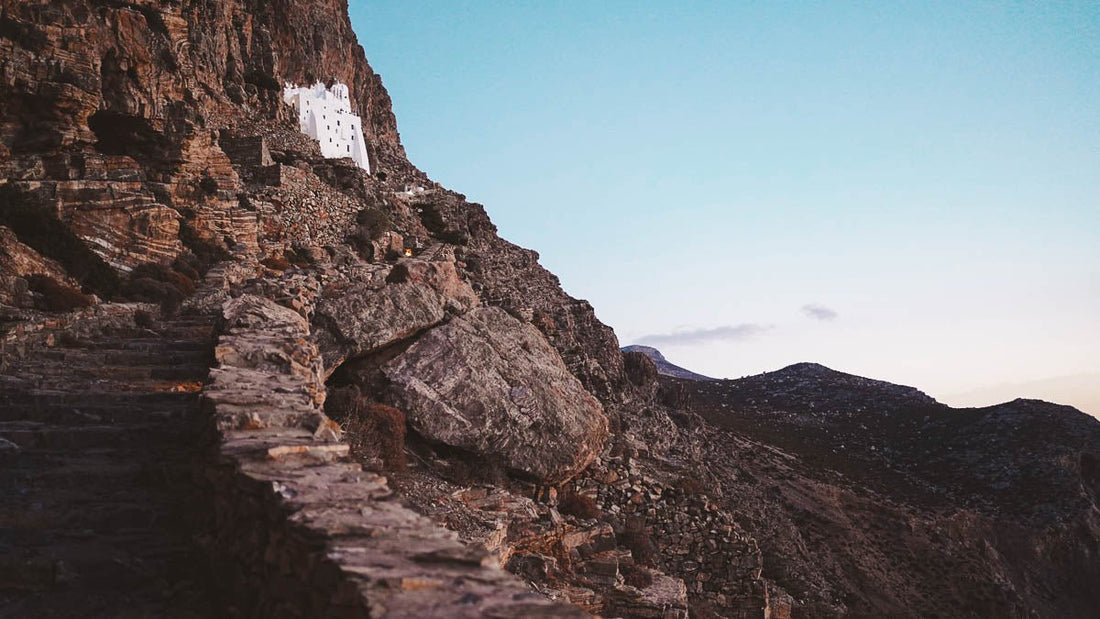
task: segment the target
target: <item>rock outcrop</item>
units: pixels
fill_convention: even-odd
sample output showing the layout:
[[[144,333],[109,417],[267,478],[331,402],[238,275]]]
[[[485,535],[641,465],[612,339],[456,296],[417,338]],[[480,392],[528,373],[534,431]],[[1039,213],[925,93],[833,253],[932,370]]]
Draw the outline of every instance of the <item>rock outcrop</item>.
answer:
[[[344,290],[337,296],[322,299],[317,308],[315,321],[319,326],[317,340],[324,354],[326,366],[334,369],[347,359],[364,356],[394,343],[411,337],[428,328],[441,323],[445,316],[444,298],[426,285],[415,283],[388,284],[377,290],[361,283]]]
[[[479,299],[470,286],[458,273],[452,255],[442,255],[433,260],[403,259],[392,267],[379,266],[356,278],[339,277],[335,284],[323,291],[313,316],[316,334],[314,339],[320,347],[330,373],[346,361],[368,356],[390,346],[408,339],[442,322],[446,316],[463,313],[479,305]]]
[[[396,405],[404,410],[413,428],[426,439],[484,455],[500,457],[506,466],[549,483],[564,481],[587,466],[602,448],[608,436],[607,420],[598,401],[586,392],[535,328],[524,324],[498,308],[481,308],[470,312],[426,333],[398,357],[384,366],[383,372],[391,382],[390,395]]]
[[[33,307],[33,302],[28,289],[27,278],[36,275],[47,276],[58,282],[71,286],[79,285],[58,262],[43,256],[33,249],[21,242],[9,228],[0,225],[0,303],[16,307]]]

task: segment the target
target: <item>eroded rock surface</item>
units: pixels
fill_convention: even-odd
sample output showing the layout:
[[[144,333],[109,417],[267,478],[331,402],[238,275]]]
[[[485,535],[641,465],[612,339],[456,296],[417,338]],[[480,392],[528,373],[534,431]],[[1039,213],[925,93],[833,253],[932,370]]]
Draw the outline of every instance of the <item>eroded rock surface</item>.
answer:
[[[430,287],[444,297],[450,309],[457,313],[468,311],[481,303],[469,283],[461,278],[456,268],[452,250],[449,259],[437,260],[403,260],[396,265],[387,277],[387,282],[397,282],[422,283]]]
[[[324,356],[326,367],[335,368],[346,359],[364,355],[414,335],[441,322],[445,316],[445,298],[426,284],[411,282],[387,285],[379,289],[363,284],[354,285],[337,296],[324,299],[318,304],[315,321],[318,325],[317,340]]]
[[[569,372],[554,349],[542,337],[538,331],[497,308],[479,308],[425,334],[405,352],[382,369],[392,383],[391,397],[406,413],[413,428],[425,438],[481,454],[499,456],[510,467],[550,482],[563,481],[583,469],[598,454],[608,435],[607,420],[600,405]]]

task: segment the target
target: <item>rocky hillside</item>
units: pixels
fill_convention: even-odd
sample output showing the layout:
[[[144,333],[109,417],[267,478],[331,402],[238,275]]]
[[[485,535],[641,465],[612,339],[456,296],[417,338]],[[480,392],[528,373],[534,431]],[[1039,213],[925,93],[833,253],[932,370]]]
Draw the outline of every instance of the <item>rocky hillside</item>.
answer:
[[[738,380],[700,382],[664,379],[662,388],[674,409],[700,416],[712,438],[706,446],[707,473],[745,529],[758,540],[764,555],[764,577],[792,595],[807,614],[1089,617],[1100,608],[1100,598],[1088,583],[1100,581],[1096,551],[1100,533],[1100,488],[1096,462],[1100,461],[1100,422],[1073,408],[1024,399],[981,409],[951,409],[915,389],[837,372],[819,365],[806,363]]]
[[[257,461],[244,458],[258,499],[239,506],[240,492],[221,490],[218,507],[191,502],[224,528],[221,538],[257,564],[233,591],[211,596],[246,616],[269,610],[255,586],[286,595],[279,613],[309,616],[300,599],[334,586],[331,571],[288,556],[332,559],[329,544],[357,535],[378,549],[352,571],[372,593],[340,604],[385,614],[377,599],[402,599],[406,610],[457,598],[471,615],[503,598],[524,602],[494,565],[504,565],[541,596],[529,608],[569,615],[560,599],[595,615],[648,617],[892,615],[1087,616],[1096,606],[1097,491],[1096,424],[1067,409],[1026,401],[975,411],[950,411],[919,392],[806,365],[740,381],[697,381],[665,376],[674,368],[637,351],[620,352],[616,337],[585,301],[570,298],[532,252],[502,240],[482,207],[434,183],[405,158],[388,96],[355,39],[343,0],[116,1],[0,0],[0,302],[4,333],[0,374],[22,367],[48,367],[51,382],[64,375],[63,361],[95,358],[56,353],[57,327],[96,314],[127,316],[126,334],[157,337],[146,325],[215,321],[220,340],[198,357],[217,364],[201,389],[218,416],[205,423],[247,445],[265,445]],[[327,159],[300,130],[281,96],[284,83],[346,82],[363,123],[372,174],[346,159]],[[14,407],[17,426],[0,426],[0,446],[20,464],[19,484],[36,476],[27,458],[26,408]],[[293,485],[308,477],[338,474],[296,455],[346,453],[342,432],[359,464],[340,463],[339,484]],[[421,536],[440,547],[425,555],[387,535],[416,536],[428,518],[457,532]],[[312,513],[305,499],[336,485],[346,492]],[[14,608],[38,608],[35,590],[16,589]],[[60,563],[48,563],[52,586],[63,586]],[[294,436],[294,445],[267,445],[280,431]],[[452,535],[489,552],[456,550]],[[82,423],[65,392],[66,422]],[[485,581],[453,577],[467,567]],[[389,570],[396,561],[409,568],[400,579]],[[0,579],[6,600],[17,579]],[[375,502],[348,506],[349,495]],[[274,542],[255,548],[260,531]]]

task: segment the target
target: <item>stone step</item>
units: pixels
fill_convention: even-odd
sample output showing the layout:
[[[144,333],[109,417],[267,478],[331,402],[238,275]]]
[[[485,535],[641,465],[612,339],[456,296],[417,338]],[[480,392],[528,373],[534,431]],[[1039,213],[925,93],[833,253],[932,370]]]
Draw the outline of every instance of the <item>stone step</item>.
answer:
[[[112,385],[81,385],[88,388],[74,392],[62,391],[56,387],[63,386],[63,381],[59,381],[53,388],[36,386],[4,389],[5,385],[0,381],[0,406],[20,406],[30,408],[41,406],[68,406],[78,408],[82,406],[124,406],[158,408],[194,404],[198,402],[198,390],[202,384],[189,383],[179,386],[175,383],[162,381],[148,381],[159,389],[153,391],[146,389],[111,389]]]
[[[107,379],[86,379],[73,380],[53,375],[31,375],[24,379],[9,381],[0,380],[0,404],[30,404],[34,402],[79,405],[83,403],[94,402],[117,404],[130,403],[137,405],[154,405],[160,402],[183,401],[189,397],[195,398],[202,387],[202,381],[196,378],[185,380],[168,380],[155,378],[114,381]]]
[[[136,405],[131,403],[113,404],[90,399],[80,404],[68,404],[49,401],[27,404],[0,404],[0,422],[18,421],[22,420],[65,425],[125,424],[155,421],[160,422],[197,421],[200,414],[192,396],[177,403],[170,402],[151,405]]]
[[[86,425],[80,426],[47,424],[20,420],[19,421],[0,422],[0,437],[14,443],[24,450],[58,449],[75,450],[120,447],[130,445],[141,445],[150,446],[155,443],[168,443],[181,440],[181,425],[163,422],[143,424],[113,425]]]
[[[209,352],[205,350],[181,351],[164,354],[155,354],[142,350],[133,350],[73,348],[62,348],[57,347],[43,350],[20,365],[35,364],[41,366],[47,366],[51,364],[68,364],[99,363],[117,366],[149,366],[206,365]]]
[[[11,508],[0,509],[0,526],[20,532],[20,538],[12,542],[14,546],[32,547],[45,544],[54,539],[61,538],[89,536],[108,537],[121,534],[155,536],[164,522],[172,520],[181,507],[178,501],[154,500],[147,494],[133,493],[115,495],[110,492],[111,488],[102,486],[42,488],[27,492],[23,500],[13,502]],[[126,480],[118,480],[122,483],[134,483]]]
[[[0,588],[19,587],[42,589],[53,587],[115,591],[154,586],[171,590],[171,578],[177,570],[171,567],[181,559],[194,554],[186,545],[153,545],[158,536],[144,536],[127,540],[97,539],[93,538],[82,540],[68,538],[57,544],[21,549],[0,559]]]
[[[205,366],[189,364],[174,365],[113,365],[106,363],[75,363],[67,367],[65,374],[66,379],[99,379],[128,382],[137,379],[181,380],[202,379],[206,373]],[[41,377],[58,376],[55,366],[51,364],[24,364],[19,367],[20,377],[36,376]]]
[[[0,617],[102,616],[106,617],[217,616],[201,590],[208,579],[181,517],[198,504],[193,469],[205,428],[198,395],[212,359],[212,320],[205,316],[155,323],[153,331],[139,329],[50,347],[34,343],[4,364],[0,382],[0,436],[21,448],[0,458]]]
[[[186,482],[191,472],[194,454],[178,445],[161,445],[154,456],[145,450],[119,448],[92,450],[74,453],[70,450],[38,450],[21,452],[17,457],[8,459],[0,473],[0,481],[11,493],[7,496],[12,502],[44,492],[71,490],[80,491],[102,487],[114,490],[125,489],[129,483],[164,489],[175,484]],[[142,488],[140,492],[146,492],[149,488]]]
[[[118,350],[144,351],[152,353],[177,352],[201,352],[208,351],[210,347],[209,343],[192,339],[168,339],[156,337],[142,337],[138,338],[112,339],[102,340],[80,347],[89,350],[109,351]]]

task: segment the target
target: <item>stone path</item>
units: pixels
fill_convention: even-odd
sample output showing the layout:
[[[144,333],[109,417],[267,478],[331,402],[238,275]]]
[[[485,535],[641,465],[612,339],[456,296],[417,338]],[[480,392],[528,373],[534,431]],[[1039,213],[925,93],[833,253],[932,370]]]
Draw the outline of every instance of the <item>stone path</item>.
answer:
[[[136,329],[83,341],[61,338],[49,345],[30,346],[21,359],[8,352],[0,378],[0,529],[0,617],[185,617],[218,615],[207,592],[204,564],[189,532],[189,506],[197,505],[192,467],[200,423],[198,391],[206,375],[211,347],[210,319],[187,318],[156,326],[157,333]]]

